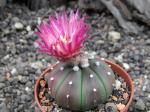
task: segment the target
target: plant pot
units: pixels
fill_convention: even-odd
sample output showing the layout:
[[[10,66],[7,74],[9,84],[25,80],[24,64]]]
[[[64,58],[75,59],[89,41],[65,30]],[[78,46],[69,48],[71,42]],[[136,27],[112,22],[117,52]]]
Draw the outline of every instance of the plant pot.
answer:
[[[125,81],[129,88],[131,92],[129,100],[125,107],[121,112],[127,112],[130,105],[132,101],[134,94],[134,86],[130,76],[129,75],[125,70],[118,65],[108,60],[105,60],[105,62],[111,66],[112,70],[125,80]],[[42,112],[46,112],[43,110],[38,97],[39,88],[40,84],[38,83],[40,83],[40,79],[46,74],[52,70],[51,68],[55,68],[56,65],[54,65],[50,67],[45,70],[39,77],[36,82],[34,90],[34,94],[36,102],[38,105],[38,106]]]

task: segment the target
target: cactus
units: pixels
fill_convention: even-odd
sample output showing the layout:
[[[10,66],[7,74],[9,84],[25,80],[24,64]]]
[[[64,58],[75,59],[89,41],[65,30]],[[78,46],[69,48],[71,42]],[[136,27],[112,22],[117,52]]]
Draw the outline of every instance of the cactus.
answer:
[[[71,110],[78,111],[84,111],[93,108],[99,104],[106,102],[112,91],[112,86],[115,80],[115,76],[113,72],[107,64],[102,60],[95,58],[95,53],[81,52],[81,48],[84,42],[88,36],[87,32],[90,27],[84,23],[85,17],[79,18],[78,10],[77,12],[72,12],[68,18],[66,12],[60,14],[56,14],[56,17],[50,16],[49,18],[49,22],[46,23],[44,22],[39,25],[38,30],[36,34],[40,37],[37,42],[39,46],[40,51],[48,54],[60,60],[60,63],[49,73],[45,76],[45,80],[47,81],[49,89],[51,93],[52,97],[54,97],[58,105]]]
[[[113,72],[110,68],[103,60],[95,59],[89,59],[89,66],[87,67],[82,67],[81,65],[77,65],[65,63],[59,63],[54,69],[54,70],[46,75],[45,78],[48,83],[48,86],[52,96],[56,99],[57,104],[63,107],[63,108],[67,108],[71,110],[78,111],[83,111],[94,108],[96,106],[100,103],[102,103],[106,102],[111,94],[112,90],[112,86],[115,80],[115,76]]]

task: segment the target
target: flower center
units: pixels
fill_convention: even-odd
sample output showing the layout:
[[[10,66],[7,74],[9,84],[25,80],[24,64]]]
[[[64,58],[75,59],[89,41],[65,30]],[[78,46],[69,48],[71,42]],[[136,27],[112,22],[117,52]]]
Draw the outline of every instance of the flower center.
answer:
[[[71,41],[71,39],[67,36],[66,32],[64,36],[60,35],[60,41],[61,41],[65,44],[72,42]]]

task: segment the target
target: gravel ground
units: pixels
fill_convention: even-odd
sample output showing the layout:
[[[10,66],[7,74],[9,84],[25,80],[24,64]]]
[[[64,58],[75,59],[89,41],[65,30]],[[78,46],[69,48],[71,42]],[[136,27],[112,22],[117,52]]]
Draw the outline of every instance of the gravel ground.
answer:
[[[29,11],[26,7],[17,5],[13,4],[15,5],[10,5],[5,8],[3,18],[0,18],[0,77],[0,112],[37,112],[39,111],[34,101],[33,89],[36,80],[41,71],[51,64],[57,62],[50,57],[46,55],[40,54],[37,50],[37,45],[33,42],[38,38],[34,33],[37,24],[40,23],[41,19],[46,17],[56,11],[64,10],[66,6],[62,6],[55,9],[42,9],[37,12],[33,12]],[[107,11],[100,14],[96,12],[88,11],[87,14],[88,18],[87,22],[92,24],[90,32],[91,36],[85,43],[86,49],[96,51],[101,57],[108,58],[118,63],[124,67],[130,74],[133,79],[136,88],[134,100],[128,112],[150,112],[150,37],[150,31],[144,26],[140,24],[143,31],[136,35],[125,32],[120,28],[115,19]],[[79,7],[72,2],[66,9],[68,10]],[[83,9],[81,12],[85,12]]]

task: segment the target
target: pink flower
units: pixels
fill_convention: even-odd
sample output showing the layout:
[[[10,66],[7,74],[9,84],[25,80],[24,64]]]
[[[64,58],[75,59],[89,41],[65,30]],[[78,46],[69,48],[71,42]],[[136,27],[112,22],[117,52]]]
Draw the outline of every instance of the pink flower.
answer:
[[[51,16],[50,15],[49,20],[47,23],[43,22],[38,26],[38,32],[35,33],[40,37],[37,42],[41,51],[44,53],[46,53],[59,59],[67,59],[72,57],[76,55],[80,52],[80,48],[82,47],[83,43],[88,36],[87,33],[89,29],[89,26],[84,23],[85,17],[80,18],[78,12],[79,11],[74,12],[71,12],[68,18],[66,12],[60,13],[58,14],[57,12],[56,16]]]

